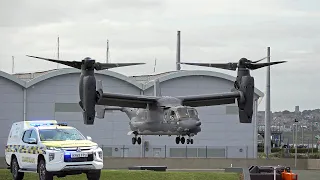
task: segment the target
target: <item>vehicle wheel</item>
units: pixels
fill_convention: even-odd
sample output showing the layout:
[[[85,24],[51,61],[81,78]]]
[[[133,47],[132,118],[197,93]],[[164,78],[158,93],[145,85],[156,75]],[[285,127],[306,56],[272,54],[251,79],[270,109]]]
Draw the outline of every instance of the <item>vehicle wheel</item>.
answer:
[[[183,137],[181,137],[181,144],[184,144],[185,142],[185,138]]]
[[[87,175],[87,179],[90,180],[99,180],[101,175],[101,170],[97,170],[95,171],[90,171],[85,175]]]
[[[14,157],[11,162],[11,172],[13,176],[13,180],[22,180],[24,178],[24,174],[23,172],[19,172],[20,167],[19,166],[17,159]]]
[[[39,180],[53,180],[53,176],[50,172],[49,173],[46,169],[45,161],[42,159],[41,159],[38,165],[38,168]]]
[[[178,138],[177,136],[175,140],[176,144],[179,144],[180,140],[179,136]]]
[[[140,136],[139,138],[138,136],[137,141],[137,143],[140,145],[142,141]]]
[[[135,144],[137,139],[134,137],[132,137],[132,144],[134,145]]]

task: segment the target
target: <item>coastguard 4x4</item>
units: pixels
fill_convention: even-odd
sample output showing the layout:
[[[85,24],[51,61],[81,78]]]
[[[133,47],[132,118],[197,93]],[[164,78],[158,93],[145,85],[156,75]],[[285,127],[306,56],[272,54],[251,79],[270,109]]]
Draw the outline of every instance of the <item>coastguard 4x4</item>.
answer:
[[[86,173],[88,180],[100,180],[101,169],[103,168],[103,153],[101,148],[95,143],[91,141],[91,137],[86,138],[75,128],[63,123],[58,123],[54,120],[45,120],[43,121],[23,121],[14,123],[11,128],[8,138],[5,153],[5,159],[9,170],[10,168],[14,180],[22,180],[25,172],[34,172],[39,174],[39,180],[52,180],[53,176],[64,177],[68,175],[72,175]]]

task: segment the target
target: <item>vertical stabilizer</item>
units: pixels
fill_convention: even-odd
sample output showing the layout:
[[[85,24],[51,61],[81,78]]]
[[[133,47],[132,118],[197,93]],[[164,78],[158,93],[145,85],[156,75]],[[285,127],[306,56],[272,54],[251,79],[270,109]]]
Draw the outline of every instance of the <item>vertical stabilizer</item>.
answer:
[[[157,97],[161,96],[161,91],[159,79],[155,79],[154,82],[154,96],[158,96]]]

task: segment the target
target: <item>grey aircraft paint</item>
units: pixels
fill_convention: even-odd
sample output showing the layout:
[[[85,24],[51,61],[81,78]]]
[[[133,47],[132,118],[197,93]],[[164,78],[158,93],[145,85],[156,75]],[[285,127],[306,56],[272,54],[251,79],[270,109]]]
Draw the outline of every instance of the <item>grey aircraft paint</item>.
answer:
[[[80,62],[74,61],[62,61],[32,56],[28,56],[62,64],[76,68],[81,70],[79,86],[80,101],[79,104],[83,111],[83,116],[84,124],[89,125],[93,125],[97,110],[97,117],[104,117],[105,110],[120,110],[126,113],[130,120],[129,124],[133,134],[132,143],[136,143],[141,144],[141,138],[137,135],[177,135],[176,140],[177,145],[180,141],[183,145],[186,142],[184,136],[188,135],[187,143],[193,143],[192,137],[201,131],[199,119],[196,112],[195,107],[220,105],[227,104],[234,104],[237,99],[238,104],[239,118],[240,123],[252,123],[253,107],[254,85],[254,79],[250,74],[250,69],[252,70],[275,64],[286,62],[282,61],[267,63],[256,63],[264,59],[253,62],[245,58],[241,58],[238,63],[217,64],[201,63],[180,63],[185,64],[219,68],[233,70],[237,70],[237,77],[234,84],[234,89],[231,89],[231,92],[186,96],[171,97],[165,96],[160,96],[161,93],[155,89],[155,96],[136,95],[112,93],[104,93],[102,87],[102,82],[98,80],[98,87],[96,87],[96,80],[94,76],[94,70],[99,70],[117,67],[135,65],[144,63],[124,63],[120,64],[108,63],[98,63],[88,57]],[[175,119],[171,120],[170,115],[171,111],[175,112]],[[196,115],[192,116],[189,115],[193,109]]]

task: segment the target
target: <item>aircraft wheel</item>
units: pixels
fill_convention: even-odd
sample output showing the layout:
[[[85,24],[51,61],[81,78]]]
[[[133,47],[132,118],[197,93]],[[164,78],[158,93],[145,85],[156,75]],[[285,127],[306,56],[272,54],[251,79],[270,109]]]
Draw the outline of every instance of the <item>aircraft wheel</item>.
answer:
[[[190,139],[187,139],[187,144],[191,143],[190,142]]]
[[[142,141],[141,142],[141,137],[138,137],[137,139],[137,143],[140,145]]]
[[[193,144],[193,139],[190,139],[190,144]]]
[[[134,145],[136,143],[137,139],[134,137],[132,137],[132,144]]]
[[[179,136],[178,138],[177,136],[175,140],[176,144],[179,144],[180,140]]]
[[[181,137],[181,144],[184,144],[185,142],[185,138],[183,137]]]

